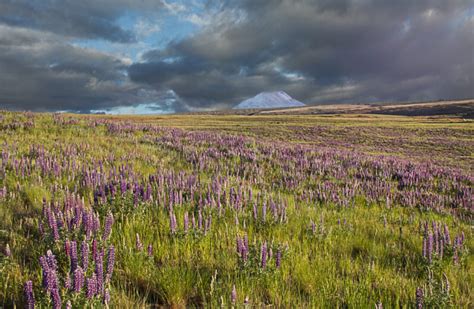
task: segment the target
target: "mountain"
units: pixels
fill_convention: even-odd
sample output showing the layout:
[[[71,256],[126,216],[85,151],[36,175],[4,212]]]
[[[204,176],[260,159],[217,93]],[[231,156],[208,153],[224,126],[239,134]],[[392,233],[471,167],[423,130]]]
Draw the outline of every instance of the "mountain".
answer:
[[[283,91],[278,91],[274,92],[263,92],[259,94],[252,98],[246,99],[232,109],[267,109],[275,108],[296,107],[300,107],[306,105],[292,98],[286,93]]]

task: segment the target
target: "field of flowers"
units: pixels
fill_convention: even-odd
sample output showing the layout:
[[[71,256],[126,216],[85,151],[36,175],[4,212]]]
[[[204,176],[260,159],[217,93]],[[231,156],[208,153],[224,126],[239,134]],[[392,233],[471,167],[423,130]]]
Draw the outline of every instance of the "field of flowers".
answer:
[[[468,308],[473,306],[474,266],[473,251],[474,123],[453,118],[419,118],[367,115],[335,116],[267,116],[207,115],[148,117],[127,117],[18,113],[2,111],[0,115],[0,307],[55,308],[112,307],[272,307],[389,308],[395,307],[420,308],[443,307]]]

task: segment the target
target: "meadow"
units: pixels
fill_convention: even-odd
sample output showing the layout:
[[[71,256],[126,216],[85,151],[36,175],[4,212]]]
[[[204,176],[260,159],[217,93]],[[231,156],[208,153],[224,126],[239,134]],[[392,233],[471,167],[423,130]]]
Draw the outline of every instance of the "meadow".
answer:
[[[2,111],[0,115],[0,307],[55,308],[107,307],[116,308],[192,307],[279,308],[469,308],[473,306],[474,266],[473,253],[474,122],[460,118],[365,115],[212,115],[120,116],[19,113]]]

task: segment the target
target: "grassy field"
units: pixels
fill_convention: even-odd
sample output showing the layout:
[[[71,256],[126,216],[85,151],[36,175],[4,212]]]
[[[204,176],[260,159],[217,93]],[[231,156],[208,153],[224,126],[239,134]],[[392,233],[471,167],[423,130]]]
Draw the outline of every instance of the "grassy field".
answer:
[[[474,122],[459,118],[364,115],[273,115],[263,116],[221,115],[119,116],[39,114],[0,112],[0,148],[2,155],[0,174],[0,306],[73,307],[95,306],[126,307],[278,307],[371,308],[375,306],[412,308],[416,306],[466,308],[474,306],[473,214]]]

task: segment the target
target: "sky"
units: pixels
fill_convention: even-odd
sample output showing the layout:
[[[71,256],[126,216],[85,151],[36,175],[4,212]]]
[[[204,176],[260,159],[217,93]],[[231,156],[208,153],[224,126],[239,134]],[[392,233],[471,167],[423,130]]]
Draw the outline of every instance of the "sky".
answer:
[[[0,109],[89,113],[101,112],[125,114],[164,113],[217,110],[231,107],[243,100],[265,91],[285,91],[294,98],[307,104],[414,101],[467,98],[474,98],[474,0],[466,0],[228,0],[0,0]]]

